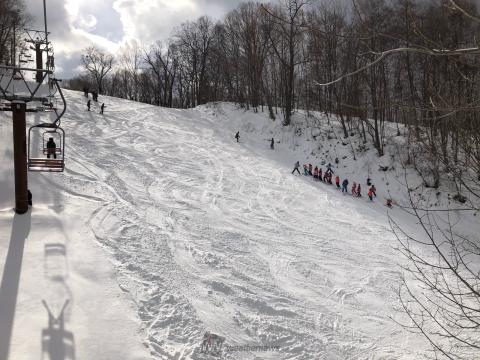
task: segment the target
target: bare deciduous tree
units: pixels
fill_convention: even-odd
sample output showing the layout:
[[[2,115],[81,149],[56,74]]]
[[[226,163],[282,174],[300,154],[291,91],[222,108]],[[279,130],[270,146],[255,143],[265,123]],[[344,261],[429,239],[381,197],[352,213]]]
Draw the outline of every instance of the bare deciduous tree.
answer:
[[[85,68],[90,74],[94,80],[100,94],[103,94],[103,84],[106,77],[111,70],[114,62],[113,56],[95,47],[90,47],[84,50],[85,54],[82,57],[82,61]]]

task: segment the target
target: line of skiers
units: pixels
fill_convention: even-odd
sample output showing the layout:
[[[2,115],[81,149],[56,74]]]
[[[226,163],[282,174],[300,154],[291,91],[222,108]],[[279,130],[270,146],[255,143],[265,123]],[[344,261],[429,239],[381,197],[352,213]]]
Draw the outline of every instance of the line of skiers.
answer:
[[[309,176],[313,176],[313,178],[328,184],[333,184],[332,180],[334,172],[332,169],[332,165],[329,163],[326,168],[324,174],[322,169],[317,166],[313,168],[312,164],[303,164],[304,175]],[[349,193],[348,187],[349,183],[348,179],[345,178],[341,184],[338,174],[335,178],[335,184],[337,188],[342,190],[342,193]],[[371,183],[371,180],[368,176],[367,181],[368,190],[367,195],[370,201],[373,201],[373,197],[377,197],[375,185]],[[361,197],[362,188],[360,183],[353,182],[351,189],[351,194],[357,197]],[[300,176],[300,163],[298,160],[293,167],[292,174],[296,171]],[[386,206],[392,207],[392,199],[386,199]],[[238,130],[235,135],[235,140],[239,143],[240,135]],[[274,138],[271,138],[270,145],[271,149],[274,149]],[[335,162],[338,164],[338,157]]]
[[[334,172],[332,169],[332,165],[329,163],[326,168],[324,174],[322,170],[323,169],[316,166],[313,168],[312,164],[303,164],[304,175],[309,176],[313,176],[313,178],[323,182],[327,184],[333,184],[332,180]],[[349,193],[348,187],[349,183],[348,179],[344,179],[342,183],[340,183],[340,177],[337,175],[335,178],[335,184],[337,188],[342,190],[342,193]],[[371,183],[371,179],[367,177],[367,185],[369,189],[367,194],[369,199],[372,201],[373,197],[377,197],[376,192],[375,186]],[[360,183],[353,182],[351,189],[351,194],[358,197],[362,197],[361,193],[362,189]],[[292,174],[296,171],[301,174],[299,170],[300,166],[299,160],[295,164]],[[391,207],[392,203],[391,199],[387,199],[387,206]]]

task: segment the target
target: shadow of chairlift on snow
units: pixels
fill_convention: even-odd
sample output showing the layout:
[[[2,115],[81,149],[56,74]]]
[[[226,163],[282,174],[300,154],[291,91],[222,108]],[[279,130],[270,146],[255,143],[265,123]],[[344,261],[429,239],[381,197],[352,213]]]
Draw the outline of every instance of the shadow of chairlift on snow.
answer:
[[[64,244],[56,243],[49,244],[44,244],[44,257],[45,255],[44,270],[45,276],[51,280],[56,281],[63,281],[67,277],[68,273],[68,266],[66,256],[66,248]]]
[[[51,312],[45,300],[41,300],[48,313],[48,328],[42,330],[41,336],[42,348],[42,360],[75,360],[75,342],[73,333],[65,330],[64,315],[65,310],[69,303],[67,298],[62,308],[58,317],[55,317]]]

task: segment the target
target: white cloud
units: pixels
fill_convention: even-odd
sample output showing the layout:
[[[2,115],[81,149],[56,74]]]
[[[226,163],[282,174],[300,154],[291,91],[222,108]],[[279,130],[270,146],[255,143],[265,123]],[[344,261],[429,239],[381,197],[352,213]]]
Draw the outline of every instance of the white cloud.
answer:
[[[79,16],[77,20],[75,21],[74,26],[84,30],[89,31],[94,30],[97,24],[97,18],[90,14],[89,15],[83,16]]]
[[[174,27],[187,19],[194,18],[199,16],[199,8],[193,0],[159,0],[155,1],[147,0],[113,0],[113,8],[119,13],[125,34],[124,41],[135,39],[140,42],[146,44],[152,43],[158,39],[162,40],[167,38]]]
[[[94,45],[114,53],[124,44],[133,40],[146,46],[158,40],[166,40],[177,26],[188,20],[193,20],[203,15],[219,18],[227,11],[239,4],[242,0],[96,0],[92,1],[80,0],[47,0],[47,6],[48,26],[51,33],[50,38],[55,48],[57,62],[63,71],[58,75],[69,77],[78,70],[74,60],[78,58],[77,65],[80,61],[81,50],[89,46]],[[43,2],[39,0],[24,0],[27,6],[27,11],[35,17],[32,26],[36,28],[43,28]]]
[[[77,0],[65,0],[65,5],[64,7],[67,12],[71,17],[75,18],[80,12],[80,5],[81,1]]]

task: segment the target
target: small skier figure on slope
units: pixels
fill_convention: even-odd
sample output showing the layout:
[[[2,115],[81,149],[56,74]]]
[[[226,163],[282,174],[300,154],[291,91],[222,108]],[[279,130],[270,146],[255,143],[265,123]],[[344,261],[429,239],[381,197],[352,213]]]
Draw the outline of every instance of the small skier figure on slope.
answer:
[[[299,169],[300,165],[299,161],[297,161],[294,166],[294,168],[292,172],[292,175],[296,170],[300,176],[300,172]]]
[[[238,130],[235,136],[237,143],[239,142],[240,134],[239,136],[239,132]]]
[[[274,138],[272,137],[270,144],[270,147],[273,151],[274,149]]]
[[[91,105],[91,101],[90,98],[87,102],[87,106],[89,112],[90,111]]]
[[[348,194],[348,188],[347,188],[349,183],[347,179],[344,179],[343,183],[342,181],[342,193],[344,193],[344,192]]]
[[[371,187],[370,190],[368,192],[368,196],[370,201],[373,201],[373,193]]]
[[[334,174],[333,173],[335,172],[333,172],[331,163],[330,162],[327,166],[326,173]]]
[[[353,182],[352,189],[351,188],[352,194],[353,195],[355,195],[353,196],[357,195],[357,186],[356,182]]]
[[[332,174],[331,172],[327,174],[327,183],[331,185],[332,185]]]
[[[102,103],[101,107],[100,114],[104,114],[105,104],[106,103]]]

